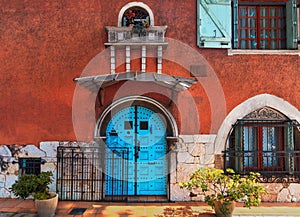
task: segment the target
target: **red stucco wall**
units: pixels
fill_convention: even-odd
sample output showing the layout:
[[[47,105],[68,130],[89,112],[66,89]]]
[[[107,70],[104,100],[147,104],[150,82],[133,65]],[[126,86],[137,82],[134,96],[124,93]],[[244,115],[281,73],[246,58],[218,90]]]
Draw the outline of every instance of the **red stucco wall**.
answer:
[[[73,78],[78,77],[94,56],[105,49],[104,43],[108,41],[104,26],[116,26],[119,11],[128,1],[112,0],[108,1],[72,0],[31,1],[23,0],[1,0],[0,5],[0,71],[1,75],[0,84],[0,144],[31,143],[38,145],[39,141],[76,140],[72,122],[72,103],[75,86]],[[166,37],[178,40],[196,49],[208,62],[220,82],[226,101],[226,113],[230,112],[234,107],[253,96],[264,93],[272,94],[282,98],[300,109],[299,56],[279,55],[240,55],[228,56],[226,49],[199,49],[196,45],[196,0],[190,0],[182,1],[146,0],[142,1],[151,8],[155,17],[155,25],[168,25]],[[208,97],[202,85],[198,84],[190,89],[198,108],[199,114],[200,130],[196,129],[193,125],[194,118],[190,117],[189,106],[184,93],[178,95],[178,103],[185,106],[184,113],[173,115],[179,120],[190,120],[178,125],[184,125],[182,133],[187,134],[217,132],[217,127],[211,130],[211,105]],[[183,69],[175,63],[164,61],[162,70],[167,74],[174,74],[185,77],[190,77],[189,72]],[[149,58],[147,69],[153,71],[155,67],[155,61]],[[109,104],[109,99],[100,110]],[[119,66],[118,70],[122,71],[124,67]],[[216,91],[215,95],[221,94]]]

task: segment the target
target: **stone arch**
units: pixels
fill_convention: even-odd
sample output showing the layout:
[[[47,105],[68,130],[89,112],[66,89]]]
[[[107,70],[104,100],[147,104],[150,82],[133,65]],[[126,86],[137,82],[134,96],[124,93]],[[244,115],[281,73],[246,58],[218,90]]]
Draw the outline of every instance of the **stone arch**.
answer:
[[[150,25],[153,26],[154,26],[154,16],[152,11],[150,7],[144,3],[142,2],[131,2],[127,4],[122,7],[119,13],[118,18],[118,27],[121,27],[122,25],[122,18],[126,10],[132,7],[140,7],[144,9],[148,12],[150,19]]]
[[[158,113],[163,117],[164,117],[167,125],[167,137],[178,137],[178,129],[177,124],[173,116],[162,104],[155,100],[151,98],[143,96],[128,96],[130,97],[125,97],[115,101],[110,106],[105,109],[100,117],[97,122],[96,125],[94,133],[94,137],[96,138],[100,138],[104,136],[105,134],[105,128],[108,122],[112,116],[112,113],[114,113],[118,111],[123,108],[133,105],[143,105],[149,108]]]
[[[233,109],[227,116],[224,120],[220,127],[216,137],[215,144],[215,154],[220,154],[224,151],[226,143],[227,138],[232,128],[232,126],[237,120],[242,118],[248,114],[260,108],[269,107],[274,109],[280,112],[290,119],[295,120],[300,124],[300,114],[299,110],[288,102],[283,99],[273,95],[269,94],[261,94],[248,99]]]

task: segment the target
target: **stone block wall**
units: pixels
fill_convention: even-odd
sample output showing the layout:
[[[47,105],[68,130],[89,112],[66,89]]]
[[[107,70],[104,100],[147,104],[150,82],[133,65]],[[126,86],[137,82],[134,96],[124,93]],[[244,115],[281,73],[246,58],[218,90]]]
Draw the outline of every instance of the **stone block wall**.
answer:
[[[268,192],[270,193],[268,194],[263,196],[262,199],[263,201],[268,202],[299,202],[300,200],[300,184],[296,183],[289,183],[291,184],[285,183],[265,183],[267,184],[263,184]]]
[[[215,151],[215,135],[181,135],[179,141],[169,153],[170,177],[170,201],[188,201],[192,200],[201,201],[205,200],[202,194],[195,197],[190,197],[190,191],[179,188],[178,183],[189,179],[190,174],[199,168],[210,167],[216,167],[221,168],[223,160],[221,155]],[[54,181],[50,187],[50,191],[56,192],[56,179],[57,157],[57,147],[60,145],[65,145],[69,144],[76,145],[81,145],[84,143],[76,142],[60,142],[54,141],[52,142],[41,142],[39,147],[32,144],[22,145],[18,145],[14,144],[10,145],[0,145],[0,198],[12,198],[15,196],[11,193],[10,188],[17,179],[19,174],[19,170],[18,159],[22,157],[34,157],[43,159],[47,162],[41,165],[41,171],[52,171],[54,176]],[[269,193],[269,194],[262,197],[263,201],[276,202],[300,202],[300,184],[296,183],[287,184],[279,183],[270,183],[264,184]],[[200,192],[192,192],[196,194]]]
[[[179,182],[188,181],[190,174],[199,168],[206,167],[215,167],[214,147],[215,135],[181,135],[179,141],[173,151],[170,157],[171,170],[170,177],[170,197],[171,201],[187,201],[191,200],[190,193],[188,190],[179,188],[178,185]],[[198,200],[204,199],[201,197],[197,197]]]
[[[16,197],[11,193],[10,189],[12,185],[17,179],[19,174],[19,170],[18,159],[24,157],[41,158],[47,161],[41,165],[41,171],[52,171],[54,176],[54,182],[50,186],[50,191],[56,192],[56,181],[55,183],[56,177],[56,152],[59,142],[41,142],[39,147],[32,144],[22,145],[15,145],[17,144],[9,145],[1,145],[0,148],[0,198],[11,198]]]

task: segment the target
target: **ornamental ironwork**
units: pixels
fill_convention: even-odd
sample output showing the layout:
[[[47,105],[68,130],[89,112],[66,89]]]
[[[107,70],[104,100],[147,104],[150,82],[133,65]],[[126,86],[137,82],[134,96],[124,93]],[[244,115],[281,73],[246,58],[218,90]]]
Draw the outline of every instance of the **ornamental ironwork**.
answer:
[[[243,120],[287,120],[288,118],[282,114],[275,110],[268,107],[265,107],[258,109],[250,113],[243,118]]]

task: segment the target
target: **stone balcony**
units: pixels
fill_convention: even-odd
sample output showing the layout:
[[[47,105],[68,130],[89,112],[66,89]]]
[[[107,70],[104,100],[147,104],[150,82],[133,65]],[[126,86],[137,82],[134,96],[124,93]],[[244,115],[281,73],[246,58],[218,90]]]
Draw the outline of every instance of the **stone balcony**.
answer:
[[[163,44],[165,41],[165,34],[167,27],[168,26],[151,26],[147,28],[140,26],[120,27],[110,26],[106,26],[106,29],[108,33],[108,43],[105,44],[107,45],[128,44],[134,43],[135,44]]]

